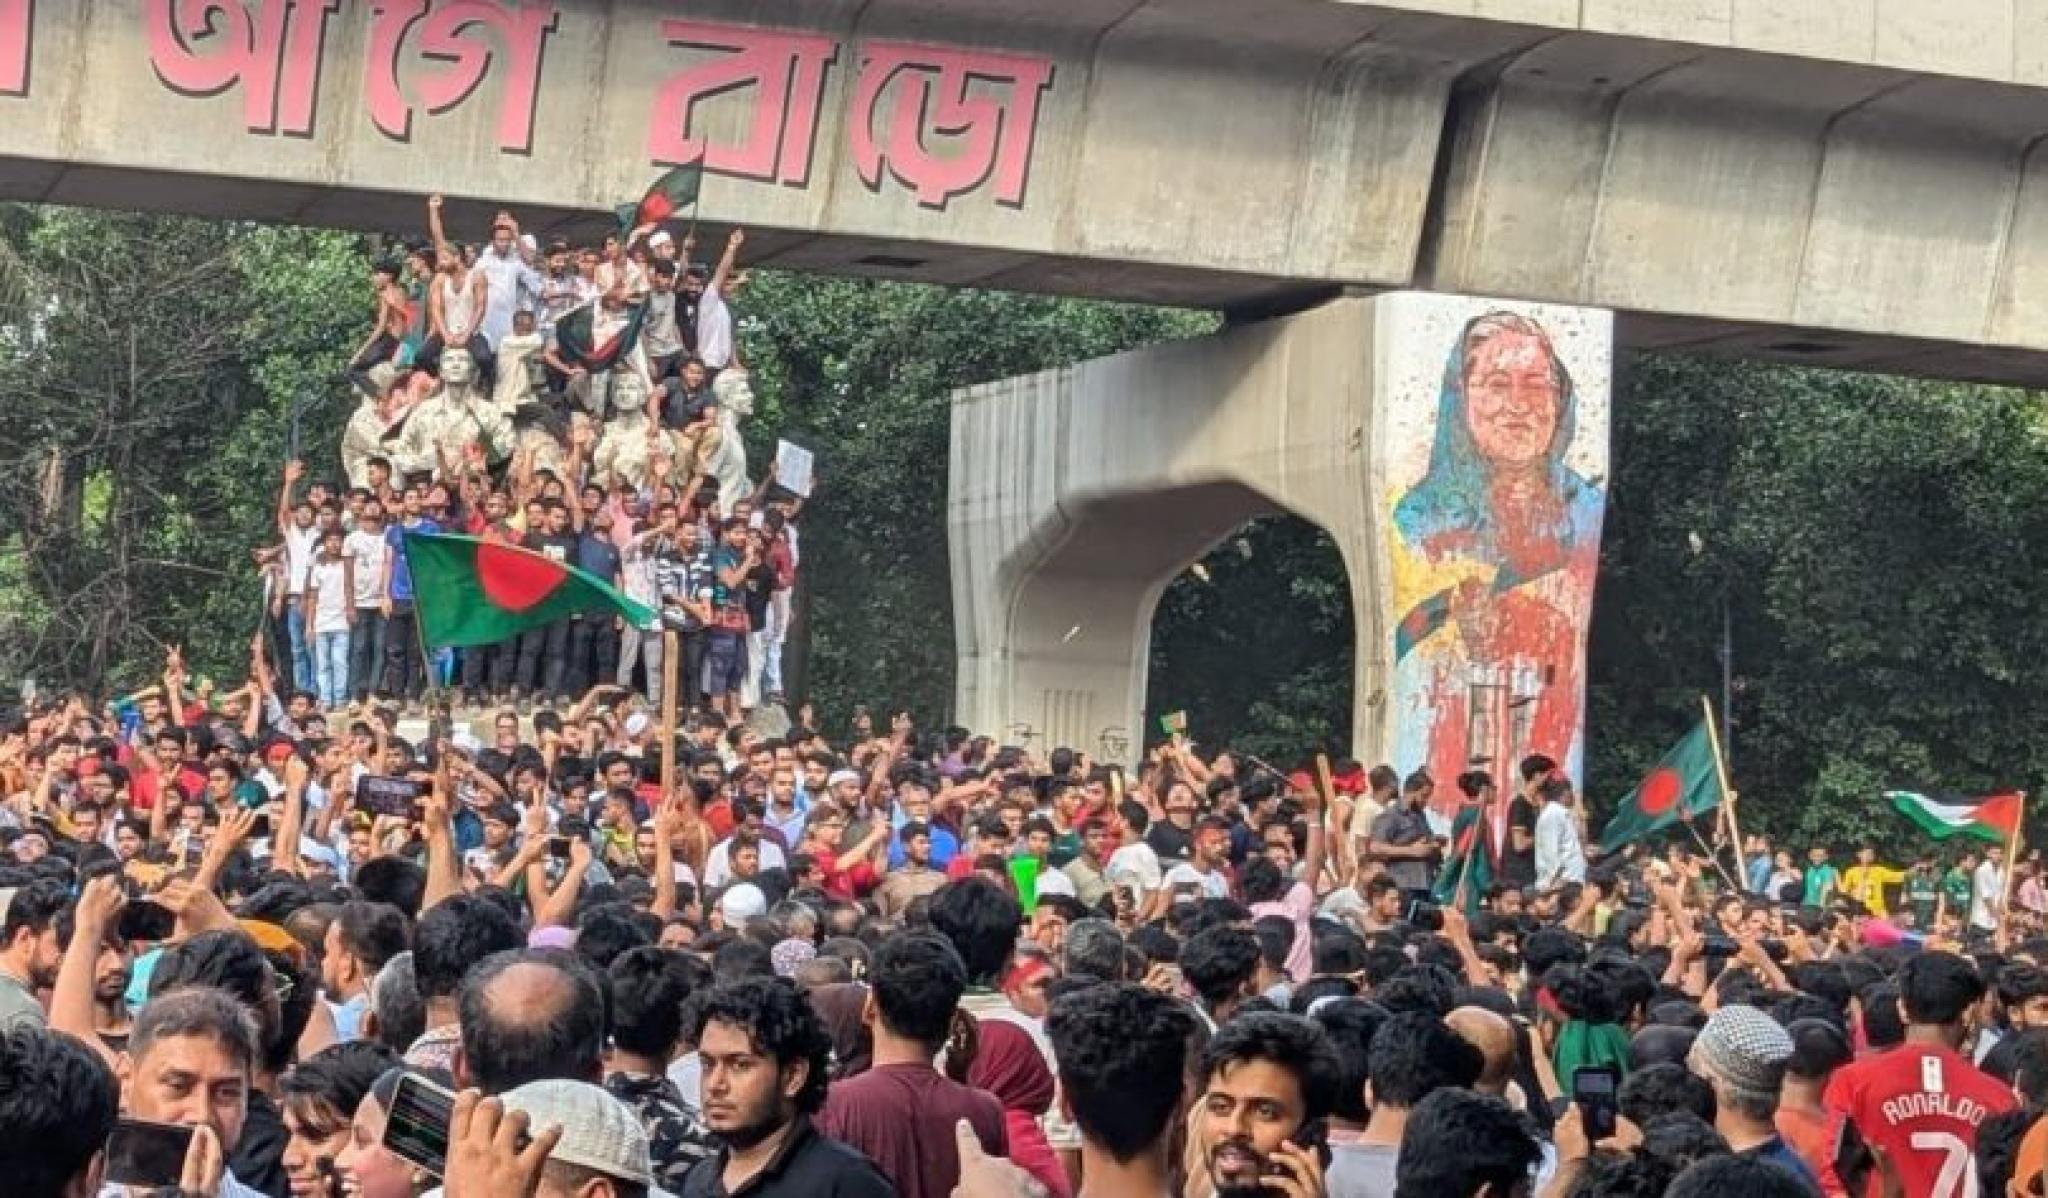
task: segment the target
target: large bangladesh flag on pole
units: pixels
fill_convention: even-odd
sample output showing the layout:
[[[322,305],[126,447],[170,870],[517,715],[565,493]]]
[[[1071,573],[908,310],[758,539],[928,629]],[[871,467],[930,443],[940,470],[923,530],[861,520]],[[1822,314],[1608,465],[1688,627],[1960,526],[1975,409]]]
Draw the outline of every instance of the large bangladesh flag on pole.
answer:
[[[1674,745],[1621,804],[1601,835],[1601,850],[1608,853],[1686,818],[1713,810],[1722,800],[1716,759],[1709,727],[1703,720]]]
[[[647,625],[657,614],[587,572],[523,548],[467,536],[405,532],[404,546],[423,643],[428,649],[496,644],[527,630],[578,613],[600,612],[621,615],[632,625]]]

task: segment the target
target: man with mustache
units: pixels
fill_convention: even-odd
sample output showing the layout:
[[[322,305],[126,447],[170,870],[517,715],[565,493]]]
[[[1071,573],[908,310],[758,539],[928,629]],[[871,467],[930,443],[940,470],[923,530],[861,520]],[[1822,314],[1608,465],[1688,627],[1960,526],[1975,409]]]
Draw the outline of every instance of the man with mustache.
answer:
[[[1205,1087],[1197,1126],[1204,1146],[1203,1154],[1217,1198],[1319,1198],[1326,1193],[1320,1144],[1324,1121],[1334,1104],[1341,1076],[1340,1061],[1322,1029],[1304,1017],[1276,1013],[1252,1013],[1234,1019],[1216,1032],[1203,1056]]]

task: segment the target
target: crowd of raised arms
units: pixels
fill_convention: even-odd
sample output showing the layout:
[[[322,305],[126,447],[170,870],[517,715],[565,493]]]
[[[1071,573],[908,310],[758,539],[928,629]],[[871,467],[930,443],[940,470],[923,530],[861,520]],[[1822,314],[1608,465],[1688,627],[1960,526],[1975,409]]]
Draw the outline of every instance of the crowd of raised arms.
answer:
[[[1348,761],[1292,774],[1173,735],[1126,768],[1076,751],[919,728],[909,713],[826,722],[783,699],[778,656],[797,566],[798,491],[748,481],[733,422],[749,402],[734,312],[740,235],[709,269],[653,226],[584,253],[533,244],[501,213],[481,251],[449,243],[434,204],[430,246],[377,273],[377,326],[351,368],[363,401],[344,442],[345,488],[286,467],[277,544],[259,550],[270,614],[235,690],[195,677],[173,649],[158,684],[133,695],[34,695],[0,715],[0,1197],[639,1198],[643,1195],[1053,1198],[1723,1198],[2040,1195],[2048,1159],[2048,902],[2038,864],[1986,843],[1895,866],[1863,847],[1839,870],[1822,847],[1732,846],[1694,825],[1602,855],[1569,774],[1546,756],[1442,781]],[[390,525],[514,542],[613,582],[659,614],[646,628],[575,616],[501,644],[422,655],[403,539]],[[1462,827],[1485,830],[1485,884],[1444,886]]]

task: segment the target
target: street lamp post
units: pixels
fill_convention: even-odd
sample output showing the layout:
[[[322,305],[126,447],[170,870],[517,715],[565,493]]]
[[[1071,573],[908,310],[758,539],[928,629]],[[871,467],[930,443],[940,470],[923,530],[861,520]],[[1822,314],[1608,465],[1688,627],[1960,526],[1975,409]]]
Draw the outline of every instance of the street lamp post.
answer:
[[[1733,585],[1725,570],[1722,575],[1720,592],[1721,624],[1721,639],[1717,654],[1721,667],[1721,697],[1720,708],[1721,740],[1723,760],[1732,768],[1734,746],[1732,724],[1732,668],[1733,656],[1731,590]],[[1695,558],[1702,557],[1707,547],[1704,539],[1696,530],[1687,533],[1688,547]]]

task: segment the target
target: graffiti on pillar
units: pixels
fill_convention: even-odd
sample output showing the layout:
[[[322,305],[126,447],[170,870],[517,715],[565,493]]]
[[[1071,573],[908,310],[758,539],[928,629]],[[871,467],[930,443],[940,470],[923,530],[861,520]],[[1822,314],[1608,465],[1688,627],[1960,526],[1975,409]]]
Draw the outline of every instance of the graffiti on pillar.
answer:
[[[995,201],[1014,208],[1023,205],[1042,96],[1051,87],[1053,68],[1050,61],[908,43],[874,42],[863,47],[861,71],[850,121],[854,162],[860,177],[872,191],[881,187],[884,169],[914,192],[920,205],[942,210],[952,198],[991,184]],[[934,136],[949,144],[943,153],[930,144]],[[880,138],[875,131],[878,121],[887,131]]]
[[[1451,781],[1466,769],[1483,768],[1504,780],[1522,756],[1543,752],[1577,776],[1583,752],[1584,657],[1604,510],[1607,463],[1609,325],[1605,314],[1581,309],[1515,307],[1454,297],[1392,296],[1397,325],[1375,430],[1386,489],[1376,515],[1391,563],[1394,666],[1390,691],[1393,762],[1404,773],[1426,766],[1446,803],[1457,796]]]
[[[490,75],[497,75],[500,89],[495,140],[501,152],[523,155],[531,153],[547,38],[556,28],[557,14],[552,1],[518,2],[503,0],[373,0],[366,89],[372,121],[381,132],[398,141],[410,141],[415,107],[400,79],[401,58],[409,51],[422,62],[409,76],[418,106],[434,117],[452,111],[470,99]]]
[[[322,51],[328,17],[339,8],[340,0],[144,0],[150,61],[157,76],[170,89],[190,97],[214,96],[240,86],[245,126],[250,132],[308,138],[313,133]]]
[[[658,93],[648,138],[649,155],[658,165],[676,165],[701,160],[708,172],[802,188],[808,185],[827,69],[837,56],[839,47],[829,38],[807,34],[693,21],[664,20],[662,34],[670,45],[724,53],[674,74]],[[742,123],[745,132],[735,140],[719,140],[694,132],[693,116],[699,103],[742,89],[752,89],[751,104]]]
[[[34,17],[34,0],[0,0],[0,96],[25,96],[28,92],[30,55]]]

